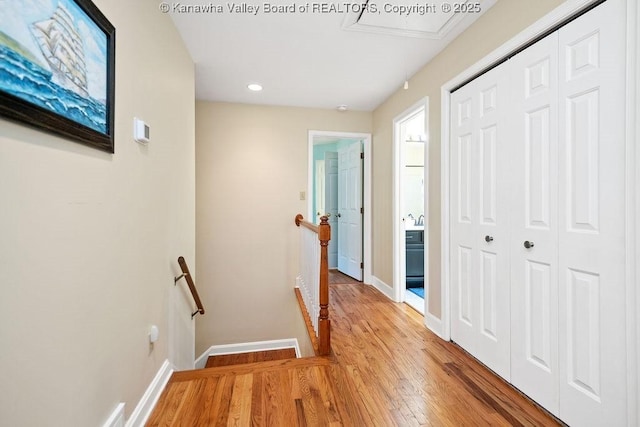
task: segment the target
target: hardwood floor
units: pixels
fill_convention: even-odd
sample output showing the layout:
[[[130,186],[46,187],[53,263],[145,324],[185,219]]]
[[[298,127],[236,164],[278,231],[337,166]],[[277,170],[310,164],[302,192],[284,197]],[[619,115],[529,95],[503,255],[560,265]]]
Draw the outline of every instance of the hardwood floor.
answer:
[[[453,344],[443,341],[424,328],[420,315],[406,305],[393,303],[372,287],[360,284],[340,284],[330,286],[333,355],[328,358],[291,359],[174,373],[147,424],[151,426],[262,426],[543,426],[559,425],[557,421]]]
[[[295,348],[286,348],[286,349],[259,351],[236,354],[218,355],[208,357],[205,367],[210,368],[233,365],[258,362],[278,360],[296,358]]]
[[[338,284],[361,284],[363,283],[345,274],[336,269],[329,269],[329,285]]]

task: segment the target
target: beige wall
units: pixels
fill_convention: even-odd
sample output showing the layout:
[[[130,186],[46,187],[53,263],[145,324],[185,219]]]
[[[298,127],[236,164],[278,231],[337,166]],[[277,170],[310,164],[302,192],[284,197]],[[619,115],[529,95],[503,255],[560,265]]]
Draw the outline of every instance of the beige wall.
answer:
[[[426,95],[429,97],[429,163],[428,168],[429,190],[429,208],[427,216],[429,239],[429,275],[428,279],[430,305],[429,312],[439,318],[441,314],[441,264],[441,205],[440,158],[441,154],[440,125],[440,90],[441,86],[563,2],[562,0],[504,0],[498,2],[419,72],[410,78],[410,89],[399,90],[375,110],[373,116],[373,155],[374,223],[373,274],[387,284],[393,284],[392,228],[392,183],[393,179],[392,158],[393,119]]]
[[[353,112],[342,113],[326,110],[199,102],[196,106],[197,246],[197,277],[207,315],[197,321],[196,356],[212,345],[297,337],[305,347],[306,334],[293,292],[298,265],[298,232],[293,219],[297,213],[306,213],[307,201],[300,201],[299,192],[307,190],[308,130],[324,130],[368,133],[371,129],[371,113]]]
[[[133,1],[93,0],[116,28],[116,64],[115,155],[106,153],[14,123],[0,119],[0,280],[0,426],[101,426],[119,402],[126,402],[127,418],[169,354],[168,337],[169,309],[177,256],[183,255],[195,265],[194,66],[168,16],[158,13],[156,0]],[[131,139],[133,116],[141,117],[151,126],[151,143],[143,147]],[[147,330],[152,323],[160,327],[160,340],[150,348]]]

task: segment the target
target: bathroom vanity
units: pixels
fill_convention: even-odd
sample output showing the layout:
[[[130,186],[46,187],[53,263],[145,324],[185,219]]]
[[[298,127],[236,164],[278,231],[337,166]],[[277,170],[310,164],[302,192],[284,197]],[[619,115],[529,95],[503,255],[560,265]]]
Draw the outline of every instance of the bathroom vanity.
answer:
[[[406,229],[406,288],[420,287],[424,287],[424,227],[415,226]]]

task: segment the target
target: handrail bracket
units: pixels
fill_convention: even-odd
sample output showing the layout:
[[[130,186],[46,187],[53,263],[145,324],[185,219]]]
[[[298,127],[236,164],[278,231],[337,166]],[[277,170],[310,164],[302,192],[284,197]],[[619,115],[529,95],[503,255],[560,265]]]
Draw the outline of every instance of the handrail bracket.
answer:
[[[181,274],[181,275],[174,278],[174,286],[176,285],[178,281],[188,275],[186,274],[188,273],[185,273]]]

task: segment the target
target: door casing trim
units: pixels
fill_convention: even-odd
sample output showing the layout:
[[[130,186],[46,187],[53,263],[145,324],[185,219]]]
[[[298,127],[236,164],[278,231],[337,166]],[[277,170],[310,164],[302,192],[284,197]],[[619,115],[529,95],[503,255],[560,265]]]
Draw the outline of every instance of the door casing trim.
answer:
[[[429,97],[424,97],[415,103],[393,119],[393,176],[394,180],[392,193],[393,207],[393,291],[394,301],[403,302],[403,280],[407,276],[402,274],[404,270],[403,266],[406,261],[404,250],[406,241],[402,221],[402,213],[400,209],[402,179],[401,174],[403,166],[403,157],[401,152],[400,127],[402,123],[412,116],[423,110],[425,118],[424,129],[426,135],[424,161],[424,220],[425,224],[424,231],[424,266],[425,288],[425,303],[424,312],[427,313],[428,302],[427,279],[429,275],[429,266],[428,262],[429,254],[429,221],[428,217],[429,209],[429,135]]]
[[[308,166],[307,189],[307,218],[314,218],[313,205],[313,148],[315,137],[330,137],[350,139],[362,139],[363,143],[364,162],[363,163],[363,206],[364,210],[363,219],[363,282],[367,284],[372,284],[372,196],[371,186],[372,178],[372,173],[371,169],[372,163],[372,137],[370,133],[362,133],[334,131],[308,130]]]

